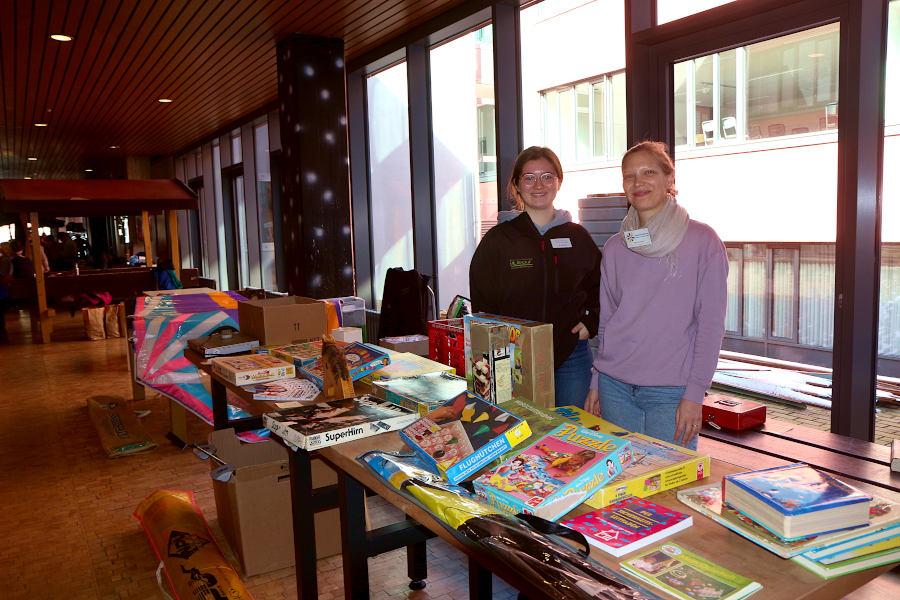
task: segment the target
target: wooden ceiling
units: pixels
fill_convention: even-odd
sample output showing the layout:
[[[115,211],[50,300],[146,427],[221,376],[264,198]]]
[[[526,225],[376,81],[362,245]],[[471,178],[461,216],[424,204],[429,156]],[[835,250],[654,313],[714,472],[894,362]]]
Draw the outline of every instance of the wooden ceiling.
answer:
[[[153,156],[173,153],[249,114],[262,109],[277,100],[275,42],[293,32],[344,38],[347,61],[352,60],[464,2],[457,0],[4,0],[0,1],[0,92],[3,104],[0,113],[0,178],[78,178],[97,163],[124,156]],[[72,42],[52,41],[50,34],[72,35]],[[159,103],[160,97],[174,100],[169,104]]]

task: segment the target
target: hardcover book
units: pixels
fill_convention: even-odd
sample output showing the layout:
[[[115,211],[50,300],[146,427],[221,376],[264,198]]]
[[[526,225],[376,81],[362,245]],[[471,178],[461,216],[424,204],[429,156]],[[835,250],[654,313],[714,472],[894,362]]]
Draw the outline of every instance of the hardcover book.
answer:
[[[368,395],[357,397],[302,406],[265,414],[263,418],[265,427],[294,446],[300,449],[312,450],[367,437],[403,428],[416,420],[417,414],[402,407]]]
[[[872,497],[832,477],[801,462],[772,468],[726,475],[723,481],[723,500],[729,505],[762,525],[783,539],[791,540],[869,524],[869,507]]]
[[[628,498],[602,509],[595,510],[564,521],[562,524],[584,534],[589,543],[614,556],[620,557],[652,544],[692,525],[692,517],[644,499]]]
[[[631,459],[631,445],[628,441],[585,429],[569,422],[561,425],[497,467],[479,476],[473,483],[477,494],[495,507],[512,514],[523,513],[533,514],[551,521],[555,521],[583,502],[591,491],[603,485],[621,472]]]
[[[390,364],[369,373],[360,379],[361,384],[371,384],[375,382],[435,373],[454,373],[454,368],[415,354],[404,352],[395,352],[390,355]]]
[[[285,345],[273,347],[268,349],[268,353],[288,362],[292,362],[297,367],[301,367],[311,363],[321,357],[322,351],[322,339],[309,342]],[[335,344],[342,349],[349,345],[347,342],[335,341]]]
[[[797,556],[792,559],[805,568],[825,579],[830,579],[844,575],[900,561],[900,549],[890,549],[829,564],[825,564],[807,558],[803,555]]]
[[[448,373],[432,373],[428,374],[373,382],[373,395],[413,410],[423,415],[466,391],[467,384],[465,379]]]
[[[387,353],[381,351],[367,344],[355,342],[342,348],[351,379],[355,381],[360,379],[368,373],[376,370],[390,363],[390,359]],[[321,356],[312,362],[298,368],[300,374],[312,381],[321,389],[324,381],[324,375]]]
[[[889,501],[877,498],[870,504],[870,522],[868,526],[859,529],[849,530],[792,541],[783,540],[752,520],[730,507],[722,503],[721,485],[717,483],[677,491],[676,495],[679,501],[696,511],[712,519],[727,528],[783,558],[789,558],[809,551],[850,542],[857,539],[863,540],[870,536],[877,536],[879,532],[900,524],[900,507]]]
[[[294,365],[272,356],[261,354],[250,354],[238,356],[216,357],[209,359],[213,372],[228,381],[236,385],[244,385],[258,383],[264,383],[276,380],[295,377],[296,373]]]
[[[705,478],[710,474],[710,462],[709,457],[683,447],[641,434],[628,431],[574,406],[565,406],[554,409],[558,414],[587,428],[630,441],[632,445],[633,460],[617,477],[595,492],[585,503],[594,508],[602,508],[629,496],[643,498]]]
[[[880,533],[884,534],[880,541],[871,542],[851,548],[852,549],[835,552],[830,549],[819,550],[802,554],[806,558],[827,565],[874,554],[889,550],[894,550],[900,548],[900,529],[893,528]],[[813,553],[822,551],[827,552],[828,555],[817,559],[813,557]]]
[[[427,464],[451,483],[456,484],[472,475],[505,452],[529,437],[530,431],[528,423],[496,405],[468,393],[463,392],[451,400],[441,405],[400,432],[401,437]]]
[[[320,390],[311,381],[294,377],[261,384],[256,384],[243,387],[247,392],[251,393],[254,400],[277,402],[311,402],[319,396]]]
[[[707,600],[713,598],[724,600],[737,600],[748,596],[763,588],[760,584],[709,561],[672,543],[667,543],[647,551],[637,557],[621,562],[620,565],[624,572],[651,586],[684,600]]]

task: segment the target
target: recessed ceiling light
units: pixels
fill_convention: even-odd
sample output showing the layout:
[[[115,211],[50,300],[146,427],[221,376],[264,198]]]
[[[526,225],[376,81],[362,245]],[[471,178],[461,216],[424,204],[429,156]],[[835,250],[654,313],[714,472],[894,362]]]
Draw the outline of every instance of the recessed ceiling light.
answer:
[[[110,145],[108,148],[112,150],[120,149],[119,148],[119,146],[117,145]]]
[[[24,179],[29,180],[33,178],[29,176],[25,176]]]
[[[49,125],[46,123],[34,123],[34,126],[37,127],[46,127]]]
[[[84,169],[84,171],[88,173],[93,172],[93,169],[87,168],[89,169]]]
[[[39,160],[35,157],[27,157],[27,160],[30,161],[36,161]]]
[[[68,42],[73,40],[73,37],[68,35],[62,34],[53,34],[49,37],[55,41],[64,42]]]
[[[168,98],[160,98],[159,97],[158,102],[163,103],[172,103],[173,101],[172,99]]]

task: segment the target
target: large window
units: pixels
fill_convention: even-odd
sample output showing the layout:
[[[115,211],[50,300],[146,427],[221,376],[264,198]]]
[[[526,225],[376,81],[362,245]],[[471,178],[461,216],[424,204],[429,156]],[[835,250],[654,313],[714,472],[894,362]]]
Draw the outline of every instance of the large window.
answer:
[[[276,251],[272,187],[272,181],[269,150],[268,123],[264,122],[255,126],[253,130],[256,183],[256,191],[259,219],[260,253],[260,269],[263,288],[270,290],[280,290],[276,270]]]
[[[380,309],[385,276],[388,269],[393,267],[412,268],[414,264],[411,184],[409,142],[409,124],[406,63],[402,63],[368,77],[367,83],[369,174],[371,228],[375,308]]]
[[[702,147],[720,144],[732,144],[761,139],[836,131],[838,123],[838,56],[839,26],[834,24],[678,63],[674,66],[675,96],[675,137],[677,146]]]
[[[455,294],[468,295],[468,270],[472,255],[484,231],[496,222],[498,206],[493,112],[494,98],[492,29],[489,25],[434,48],[430,52],[434,172],[435,220],[438,225],[435,232],[438,268],[439,306],[447,307]]]

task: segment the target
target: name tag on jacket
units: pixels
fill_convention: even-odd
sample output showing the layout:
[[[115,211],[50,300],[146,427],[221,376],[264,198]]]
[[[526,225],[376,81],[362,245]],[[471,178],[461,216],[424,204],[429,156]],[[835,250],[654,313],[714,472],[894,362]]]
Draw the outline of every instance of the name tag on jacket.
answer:
[[[551,245],[554,249],[567,248],[572,248],[572,241],[568,238],[551,238]]]

